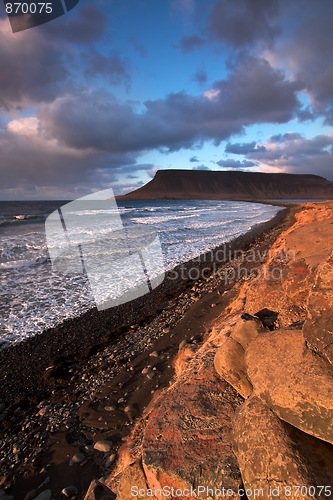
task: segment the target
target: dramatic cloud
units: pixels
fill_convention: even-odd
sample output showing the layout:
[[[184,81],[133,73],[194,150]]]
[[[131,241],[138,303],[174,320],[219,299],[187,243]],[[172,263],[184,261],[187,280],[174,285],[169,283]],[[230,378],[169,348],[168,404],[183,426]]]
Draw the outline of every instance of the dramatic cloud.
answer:
[[[258,163],[251,161],[245,160],[241,161],[232,159],[228,159],[224,160],[221,160],[215,163],[219,166],[223,168],[228,169],[236,170],[250,168],[257,167]]]
[[[0,62],[1,66],[0,77],[0,107],[7,109],[36,102],[51,101],[65,89],[70,90],[68,79],[69,73],[64,64],[62,55],[57,50],[47,43],[37,30],[32,29],[13,35],[8,20],[0,20]]]
[[[231,45],[237,48],[242,48],[253,45],[259,41],[271,42],[278,31],[274,23],[274,19],[278,11],[279,0],[250,0],[224,1],[216,0],[209,19],[208,30],[211,36],[216,39]]]
[[[203,96],[192,96],[184,92],[170,94],[166,98],[145,102],[145,110],[141,113],[136,113],[129,104],[120,104],[110,93],[92,92],[80,92],[57,99],[52,103],[43,107],[39,114],[44,133],[50,135],[69,147],[81,149],[114,152],[142,151],[146,149],[157,148],[174,151],[184,148],[189,148],[208,140],[214,140],[216,144],[236,133],[241,132],[246,125],[265,122],[282,123],[291,119],[299,107],[296,94],[299,85],[285,80],[283,73],[272,69],[268,62],[262,59],[243,58],[225,80],[216,83],[217,92],[213,98]]]
[[[280,38],[278,42],[271,52],[270,57],[278,64],[288,66],[292,75],[297,79],[302,81],[310,99],[313,111],[326,117],[327,123],[333,124],[333,59],[332,55],[333,37],[333,10],[331,0],[322,0],[318,2],[309,2],[305,0],[294,0],[284,4],[284,11],[280,23],[288,26],[293,18],[295,22],[294,29],[286,32],[285,36]],[[309,109],[304,116],[299,118],[308,119],[314,118]]]
[[[263,166],[273,167],[275,171],[287,171],[293,173],[317,173],[328,179],[333,180],[333,136],[329,135],[319,135],[310,139],[302,137],[299,133],[291,134],[292,133],[270,137],[265,144],[265,150],[250,153],[247,158],[260,163]]]
[[[102,2],[80,6],[72,12],[43,26],[13,35],[7,18],[0,16],[0,165],[2,182],[10,194],[16,185],[18,194],[24,189],[54,195],[60,185],[63,192],[84,193],[89,185],[102,189],[113,183],[120,190],[130,190],[127,179],[133,189],[167,163],[163,155],[183,149],[189,149],[187,168],[204,169],[221,153],[213,148],[226,140],[225,153],[239,157],[220,160],[216,165],[229,169],[257,169],[263,171],[316,172],[332,180],[332,135],[319,133],[322,123],[333,125],[333,15],[332,0],[289,0],[214,0],[207,2],[192,0],[175,0],[151,6],[149,2]],[[180,167],[184,158],[173,155],[174,167]],[[153,152],[155,164],[151,164],[144,156]],[[301,121],[302,136],[298,131],[297,120]],[[257,139],[271,135],[265,142]],[[198,58],[203,49],[206,57]],[[196,155],[200,148],[200,160]]]
[[[43,189],[48,189],[53,192],[57,191],[55,186],[61,186],[61,192],[84,193],[87,186],[92,185],[96,188],[107,188],[116,178],[115,174],[127,169],[131,172],[141,168],[136,163],[136,157],[130,154],[108,154],[79,150],[58,144],[56,140],[46,137],[41,133],[39,121],[33,117],[13,120],[9,122],[7,128],[0,133],[1,167],[2,189],[13,189],[18,183],[24,185],[27,192],[35,192],[38,199],[38,189],[42,190],[39,195],[43,196]]]

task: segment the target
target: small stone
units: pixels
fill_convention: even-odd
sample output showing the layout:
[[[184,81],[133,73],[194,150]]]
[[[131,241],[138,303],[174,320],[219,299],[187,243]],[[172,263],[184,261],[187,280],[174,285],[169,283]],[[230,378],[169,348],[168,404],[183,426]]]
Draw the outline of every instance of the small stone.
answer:
[[[143,374],[147,374],[149,372],[150,368],[150,366],[148,366],[144,368],[141,372]]]
[[[106,453],[110,451],[112,447],[112,442],[111,442],[107,440],[99,440],[101,441],[97,441],[94,445],[94,449],[101,452]]]
[[[132,406],[133,405],[128,404],[130,405],[128,405],[124,408],[124,412],[129,413],[131,413],[132,409],[133,409]]]
[[[85,455],[83,453],[79,452],[72,457],[70,461],[70,465],[74,464],[75,463],[80,463],[85,460]]]
[[[179,345],[178,349],[180,350],[184,348],[187,344],[187,340],[183,340]]]
[[[107,467],[113,464],[116,458],[116,454],[111,454],[108,458],[106,462],[106,465]]]
[[[104,409],[109,412],[115,411],[116,410],[116,406],[114,405],[109,405],[111,406],[106,406]]]
[[[72,498],[72,497],[77,495],[78,491],[76,487],[74,486],[70,486],[65,488],[61,491],[61,494],[65,496],[67,498]]]
[[[163,333],[170,333],[170,328],[163,328]]]
[[[150,370],[147,374],[147,378],[151,379],[157,374],[152,370]]]
[[[156,351],[154,351],[150,353],[149,356],[158,358],[159,356],[158,352]]]

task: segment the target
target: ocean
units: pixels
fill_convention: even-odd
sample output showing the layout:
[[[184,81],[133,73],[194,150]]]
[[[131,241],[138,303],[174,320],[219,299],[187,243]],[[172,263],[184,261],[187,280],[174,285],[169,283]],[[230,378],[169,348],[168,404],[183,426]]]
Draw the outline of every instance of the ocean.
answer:
[[[0,348],[25,339],[63,322],[67,318],[77,317],[95,305],[87,276],[77,272],[64,273],[52,268],[45,235],[45,220],[50,213],[64,205],[67,201],[1,201],[0,209]],[[246,232],[258,223],[265,222],[273,217],[281,208],[264,204],[229,201],[181,201],[159,200],[155,201],[118,201],[121,220],[125,228],[148,228],[157,232],[160,240],[165,270],[169,270]],[[117,286],[116,278],[113,286]]]

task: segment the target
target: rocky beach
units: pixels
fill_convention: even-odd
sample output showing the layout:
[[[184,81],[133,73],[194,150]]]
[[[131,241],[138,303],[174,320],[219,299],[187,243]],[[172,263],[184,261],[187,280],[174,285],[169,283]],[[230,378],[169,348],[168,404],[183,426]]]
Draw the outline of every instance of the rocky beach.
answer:
[[[252,498],[331,498],[333,455],[332,362],[333,358],[332,315],[332,280],[333,202],[320,203],[290,204],[288,209],[228,246],[226,259],[219,259],[217,251],[177,269],[178,280],[170,279],[147,300],[142,300],[116,311],[92,311],[53,330],[0,352],[2,384],[0,392],[2,434],[0,499],[97,499],[164,498],[167,492],[170,498]]]

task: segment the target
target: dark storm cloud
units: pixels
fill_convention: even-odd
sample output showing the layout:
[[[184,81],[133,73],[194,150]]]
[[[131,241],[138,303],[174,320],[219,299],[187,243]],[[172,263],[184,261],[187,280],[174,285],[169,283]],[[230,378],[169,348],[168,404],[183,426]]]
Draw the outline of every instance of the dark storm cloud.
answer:
[[[98,92],[81,92],[58,99],[41,110],[39,116],[43,124],[44,131],[70,147],[114,152],[140,151],[152,148],[158,148],[166,152],[192,147],[206,140],[213,140],[216,144],[236,133],[242,132],[245,126],[255,123],[283,123],[289,121],[300,107],[295,94],[299,87],[298,83],[286,81],[282,72],[275,70],[264,59],[244,58],[231,72],[227,79],[216,83],[212,93],[200,96],[192,96],[184,92],[169,94],[166,98],[145,102],[145,110],[141,113],[135,112],[129,104],[120,104],[111,94]]]
[[[206,43],[204,39],[201,37],[197,35],[192,35],[190,36],[186,36],[181,39],[179,43],[179,46],[182,51],[186,53],[197,49],[204,45]]]
[[[198,160],[197,156],[193,156],[188,160],[191,162],[199,162],[199,158]]]
[[[34,186],[53,186],[72,187],[76,184],[103,188],[105,183],[113,181],[115,175],[122,166],[126,172],[127,167],[132,173],[136,168],[136,156],[129,154],[109,154],[84,151],[80,152],[59,146],[52,140],[48,140],[39,133],[23,135],[14,131],[5,131],[0,134],[1,166],[2,188],[10,188],[20,183],[26,183],[28,189]]]
[[[239,154],[245,154],[245,155],[255,151],[261,151],[265,150],[265,146],[257,146],[255,141],[254,141],[250,143],[229,143],[227,144],[225,149],[226,153]]]
[[[302,137],[300,134],[284,134],[285,140],[282,139],[283,136],[274,136],[270,137],[266,144],[266,150],[254,152],[248,155],[247,158],[279,169],[294,173],[315,173],[331,180],[333,179],[333,137],[329,135],[319,135],[310,139]],[[290,137],[294,135],[293,139]]]
[[[222,168],[235,169],[251,168],[259,166],[257,165],[259,164],[252,161],[246,160],[239,161],[241,160],[228,159],[224,160],[221,160],[215,163]]]
[[[315,2],[304,0],[294,0],[285,3],[281,23],[290,24],[290,20],[296,20],[294,29],[285,36],[280,39],[275,49],[277,58],[284,64],[287,60],[296,78],[303,81],[311,101],[313,112],[325,116],[329,124],[333,125],[333,59],[332,55],[333,39],[333,6],[331,0],[322,0]],[[311,119],[310,109],[305,113],[301,119]]]
[[[295,93],[303,87],[300,82],[286,80],[283,72],[272,68],[266,60],[261,58],[245,57],[236,65],[226,81],[222,81],[216,85],[221,91],[222,98],[224,101],[224,107],[227,114],[235,120],[238,116],[244,124],[265,122],[281,123],[289,121],[292,117],[294,111],[298,110],[299,104]]]
[[[246,48],[257,43],[262,41],[270,43],[278,32],[277,26],[273,23],[278,12],[279,0],[246,0],[226,1],[216,0],[209,17],[208,30],[209,34],[215,39],[226,43],[236,48]]]
[[[29,30],[15,35],[9,31],[6,19],[0,22],[0,63],[1,67],[0,76],[0,107],[7,109],[23,104],[34,102],[52,101],[58,95],[66,89],[70,91],[70,86],[67,80],[69,74],[64,64],[61,54],[41,37],[37,30]]]
[[[85,53],[85,62],[89,65],[85,72],[86,77],[95,78],[100,76],[105,78],[105,80],[113,84],[125,84],[127,87],[131,81],[129,66],[129,62],[118,53],[114,51],[107,56],[94,50],[89,53],[88,57]]]

